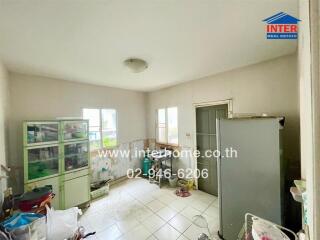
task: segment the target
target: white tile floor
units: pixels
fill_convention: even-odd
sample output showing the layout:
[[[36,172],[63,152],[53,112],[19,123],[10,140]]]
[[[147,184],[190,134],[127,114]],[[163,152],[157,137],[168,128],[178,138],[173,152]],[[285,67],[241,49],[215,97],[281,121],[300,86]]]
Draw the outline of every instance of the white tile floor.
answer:
[[[198,227],[192,223],[194,215],[202,215],[208,220],[210,232],[215,236],[218,229],[218,203],[217,198],[213,196],[200,191],[192,191],[192,196],[185,198],[177,197],[174,193],[175,189],[164,187],[160,189],[157,185],[151,184],[146,179],[135,179],[126,181],[111,187],[110,194],[104,198],[93,202],[80,219],[80,224],[90,231],[95,231],[98,233],[90,239],[109,240],[154,240],[196,240],[201,232],[207,233],[207,229]]]

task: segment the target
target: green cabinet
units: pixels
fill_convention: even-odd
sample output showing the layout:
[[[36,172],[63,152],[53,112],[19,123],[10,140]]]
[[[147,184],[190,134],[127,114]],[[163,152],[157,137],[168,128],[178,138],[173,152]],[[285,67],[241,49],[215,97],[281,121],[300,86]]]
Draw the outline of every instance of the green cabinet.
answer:
[[[80,142],[72,142],[64,143],[63,150],[64,154],[63,155],[64,162],[63,163],[63,170],[66,172],[79,169],[88,167],[89,163],[89,146],[88,141],[82,141]]]
[[[34,121],[30,122],[25,122],[23,125],[24,146],[30,146],[46,144],[58,143],[60,140],[60,125],[58,121],[49,121],[41,122]]]
[[[24,176],[25,190],[46,185],[52,185],[55,194],[54,205],[56,209],[62,209],[78,205],[90,201],[90,178],[89,173],[90,161],[88,131],[88,120],[58,120],[56,121],[31,121],[23,123],[24,162]]]
[[[88,121],[63,121],[62,124],[62,137],[64,142],[71,141],[80,140],[84,140],[88,139]]]
[[[47,177],[59,174],[59,167],[60,149],[58,143],[53,145],[41,145],[34,147],[28,147],[24,149],[24,155],[27,160],[27,165],[25,168],[25,179],[30,180],[38,179]]]

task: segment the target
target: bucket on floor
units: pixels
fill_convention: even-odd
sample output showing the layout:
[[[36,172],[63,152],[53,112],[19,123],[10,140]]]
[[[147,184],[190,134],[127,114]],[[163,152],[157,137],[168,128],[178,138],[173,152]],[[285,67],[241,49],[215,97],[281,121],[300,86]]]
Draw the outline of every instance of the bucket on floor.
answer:
[[[175,176],[171,176],[169,179],[169,183],[170,187],[175,188],[177,185],[178,178]]]
[[[189,190],[193,190],[194,183],[194,179],[191,178],[186,180],[187,182],[187,186]]]

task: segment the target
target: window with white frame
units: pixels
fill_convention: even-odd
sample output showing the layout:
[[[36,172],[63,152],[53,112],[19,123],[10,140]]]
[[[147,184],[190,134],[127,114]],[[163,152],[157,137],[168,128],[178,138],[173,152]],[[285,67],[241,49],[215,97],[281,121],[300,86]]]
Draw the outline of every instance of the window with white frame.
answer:
[[[177,145],[178,143],[178,108],[176,107],[171,107],[167,108],[162,108],[157,110],[157,142],[159,143],[172,144]]]
[[[109,148],[117,146],[117,113],[115,109],[92,109],[85,108],[83,111],[83,119],[89,119],[89,130],[90,150],[95,150],[103,148]]]

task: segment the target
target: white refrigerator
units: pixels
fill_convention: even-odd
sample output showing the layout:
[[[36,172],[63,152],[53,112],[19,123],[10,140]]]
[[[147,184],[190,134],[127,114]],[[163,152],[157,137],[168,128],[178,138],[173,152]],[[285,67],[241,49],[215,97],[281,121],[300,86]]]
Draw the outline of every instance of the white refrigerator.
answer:
[[[221,155],[218,160],[218,194],[220,210],[220,227],[219,234],[222,239],[229,240],[236,240],[239,233],[244,223],[246,213],[251,213],[281,225],[283,222],[283,205],[284,181],[283,168],[284,164],[282,156],[282,130],[284,126],[284,118],[275,118],[253,118],[221,119],[217,120],[217,142]],[[229,152],[233,150],[232,154]]]

